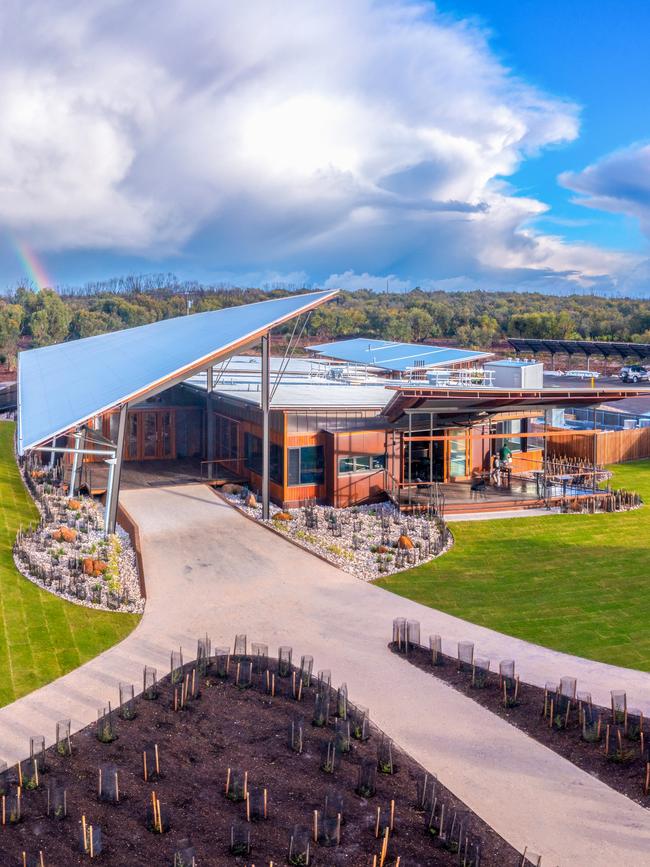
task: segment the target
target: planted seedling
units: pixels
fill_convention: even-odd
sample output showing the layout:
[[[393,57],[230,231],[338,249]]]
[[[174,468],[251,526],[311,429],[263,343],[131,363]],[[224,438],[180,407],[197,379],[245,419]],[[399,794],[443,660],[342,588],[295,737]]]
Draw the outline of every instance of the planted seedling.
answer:
[[[113,718],[113,712],[109,701],[108,708],[98,709],[97,735],[97,739],[102,743],[109,744],[116,740],[118,736],[115,729]]]
[[[71,720],[63,720],[56,723],[56,751],[59,756],[64,757],[68,757],[72,754],[71,733]]]
[[[268,668],[268,645],[259,643],[252,643],[251,647],[251,651],[253,666],[253,673],[257,675],[262,675]]]
[[[377,763],[371,759],[363,759],[358,769],[358,778],[356,790],[357,794],[364,798],[369,798],[374,796],[376,791],[376,783]]]
[[[254,787],[250,787],[247,792],[246,799],[246,817],[248,822],[255,821],[266,820],[268,808],[268,794],[266,788]]]
[[[134,720],[137,715],[135,700],[135,689],[133,684],[129,684],[119,683],[119,698],[120,704],[118,714],[120,718],[126,721]]]
[[[433,666],[440,666],[444,665],[444,659],[442,651],[442,639],[440,635],[429,635],[429,644],[431,655],[431,662]]]
[[[157,743],[154,743],[146,745],[142,753],[143,769],[143,777],[144,781],[151,781],[159,779],[160,775],[159,749]]]
[[[64,786],[53,781],[47,786],[47,815],[52,818],[61,821],[67,817],[67,792]]]
[[[313,669],[313,656],[309,655],[303,655],[301,658],[300,673],[300,677],[303,687],[306,688],[311,685],[311,681]]]
[[[157,680],[157,671],[154,667],[145,666],[143,672],[143,690],[142,697],[147,700],[156,700],[159,696],[159,692]]]
[[[196,853],[194,848],[188,839],[179,840],[178,847],[174,853],[173,867],[195,867],[196,863]]]
[[[21,822],[22,818],[22,791],[20,786],[16,786],[15,792],[2,795],[0,803],[2,826],[11,825],[15,825]]]
[[[81,852],[88,855],[91,859],[99,856],[102,852],[102,837],[101,828],[87,823],[85,815],[82,815],[79,839]]]
[[[301,754],[303,750],[304,738],[304,720],[297,717],[292,719],[289,725],[289,746],[292,751]]]
[[[228,678],[229,673],[230,657],[229,648],[217,648],[215,654],[215,668],[217,677],[224,680]]]
[[[120,800],[120,793],[118,773],[117,767],[113,764],[108,764],[100,767],[98,773],[98,799],[103,802],[118,804]]]
[[[147,807],[146,820],[147,827],[150,832],[161,835],[167,833],[170,829],[170,824],[168,812],[162,805],[156,793],[152,791],[150,802]]]
[[[374,834],[376,839],[386,836],[387,831],[390,836],[394,832],[395,809],[395,801],[391,800],[388,807],[383,808],[378,805],[375,819]]]
[[[346,720],[348,715],[348,693],[347,684],[343,683],[338,689],[337,693],[336,708],[336,716],[343,720]]]
[[[313,716],[312,724],[317,727],[326,727],[329,721],[329,709],[330,703],[329,690],[318,691],[315,697]]]
[[[313,836],[314,842],[326,847],[334,847],[340,845],[341,829],[341,814],[332,815],[315,809],[313,812]]]
[[[391,739],[382,734],[380,742],[377,749],[377,767],[380,773],[387,775],[391,775],[396,773],[397,769],[394,763],[393,756],[393,745]]]
[[[182,647],[177,651],[171,651],[170,658],[170,678],[173,685],[181,682],[183,677],[183,660]]]
[[[350,728],[351,735],[355,740],[364,741],[369,739],[370,735],[369,713],[368,709],[360,706],[349,705],[348,709],[348,713],[350,721]]]
[[[327,740],[321,744],[321,750],[320,769],[327,774],[333,774],[335,769],[336,745],[335,740]]]
[[[338,718],[335,723],[335,740],[336,750],[338,754],[345,754],[350,753],[351,749],[350,723],[348,720]]]
[[[479,689],[485,688],[488,684],[490,660],[486,658],[477,658],[474,661],[472,667],[472,687]]]
[[[246,800],[248,789],[248,772],[235,769],[228,768],[225,787],[225,795],[227,799],[233,802],[241,802]]]
[[[310,833],[306,829],[294,826],[289,840],[288,857],[289,864],[295,867],[307,867],[310,863],[310,847],[311,849]]]
[[[278,652],[278,677],[286,678],[290,676],[292,669],[292,648],[287,646],[280,646]]]
[[[232,823],[230,833],[230,844],[229,848],[230,854],[237,856],[249,855],[251,851],[251,834],[249,825],[241,823]]]

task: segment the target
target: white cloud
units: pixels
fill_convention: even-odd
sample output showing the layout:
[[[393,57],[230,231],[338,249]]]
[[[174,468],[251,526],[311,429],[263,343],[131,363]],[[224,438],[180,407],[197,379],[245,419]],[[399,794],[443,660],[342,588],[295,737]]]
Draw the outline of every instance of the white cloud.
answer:
[[[577,203],[596,209],[627,215],[638,219],[643,232],[650,238],[650,144],[640,144],[610,154],[579,172],[566,172],[560,175],[560,183],[579,194],[576,199]]]
[[[515,77],[494,58],[480,29],[439,16],[432,5],[403,0],[248,0],[234,4],[231,0],[94,0],[8,0],[0,6],[4,50],[0,58],[0,225],[43,250],[100,249],[161,257],[178,251],[219,271],[338,274],[351,281],[386,272],[395,280],[494,279],[496,285],[536,277],[588,282],[628,266],[627,259],[524,230],[526,222],[544,210],[542,203],[516,196],[500,179],[514,172],[522,160],[546,146],[572,140],[578,133],[577,107],[542,93]]]

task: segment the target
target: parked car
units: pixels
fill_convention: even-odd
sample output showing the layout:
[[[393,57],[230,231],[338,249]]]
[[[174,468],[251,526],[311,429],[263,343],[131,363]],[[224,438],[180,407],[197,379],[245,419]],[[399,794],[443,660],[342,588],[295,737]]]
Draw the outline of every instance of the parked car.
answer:
[[[600,378],[600,372],[593,370],[577,369],[575,370],[570,370],[566,372],[566,376],[571,377],[583,379]]]
[[[644,381],[646,382],[650,380],[650,374],[647,369],[639,365],[627,365],[622,367],[619,373],[620,379],[625,382],[629,382],[636,383],[640,381]]]

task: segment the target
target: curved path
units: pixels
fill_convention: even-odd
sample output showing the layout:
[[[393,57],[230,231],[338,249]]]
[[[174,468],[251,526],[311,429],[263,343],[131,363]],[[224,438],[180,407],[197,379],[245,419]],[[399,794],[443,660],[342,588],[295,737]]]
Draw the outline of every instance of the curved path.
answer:
[[[424,636],[433,631],[444,635],[447,652],[458,639],[473,639],[483,656],[515,658],[523,679],[541,684],[567,673],[579,677],[579,688],[592,691],[595,699],[607,702],[610,687],[626,686],[632,704],[650,706],[650,675],[579,660],[500,635],[369,586],[314,557],[242,516],[202,485],[124,491],[121,501],[140,527],[149,600],[141,625],[122,643],[69,675],[0,710],[0,755],[9,760],[25,757],[30,735],[42,733],[53,739],[56,719],[71,717],[76,729],[95,719],[98,705],[117,698],[118,681],[140,682],[144,663],[168,671],[170,650],[181,645],[191,657],[199,637],[207,632],[215,645],[231,646],[235,632],[246,632],[250,640],[267,642],[273,652],[281,644],[292,645],[295,657],[312,652],[316,668],[331,668],[335,685],[346,680],[353,701],[368,706],[375,721],[520,851],[526,845],[544,855],[544,864],[641,867],[650,863],[650,814],[451,688],[386,651],[393,616],[402,615],[421,620]]]

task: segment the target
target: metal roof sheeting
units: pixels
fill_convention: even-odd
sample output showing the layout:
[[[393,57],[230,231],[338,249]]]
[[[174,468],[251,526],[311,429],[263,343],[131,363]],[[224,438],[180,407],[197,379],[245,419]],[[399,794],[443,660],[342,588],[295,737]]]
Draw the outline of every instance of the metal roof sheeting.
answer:
[[[550,354],[563,353],[571,356],[575,354],[583,354],[588,357],[599,354],[607,358],[615,356],[623,360],[634,357],[646,361],[650,359],[650,344],[642,343],[611,341],[565,340],[558,339],[514,338],[508,337],[508,342],[518,352],[528,352],[534,354],[541,352]]]
[[[185,378],[259,338],[270,329],[323,303],[338,294],[336,290],[298,295],[165,320],[142,326],[23,352],[19,354],[18,433],[18,453],[41,444],[91,418],[135,398],[143,399],[149,393],[169,387],[177,377]]]
[[[352,363],[356,363],[391,371],[403,372],[413,368],[441,366],[491,357],[491,353],[419,344],[410,344],[363,338],[353,339],[309,346],[308,349],[324,356]]]

